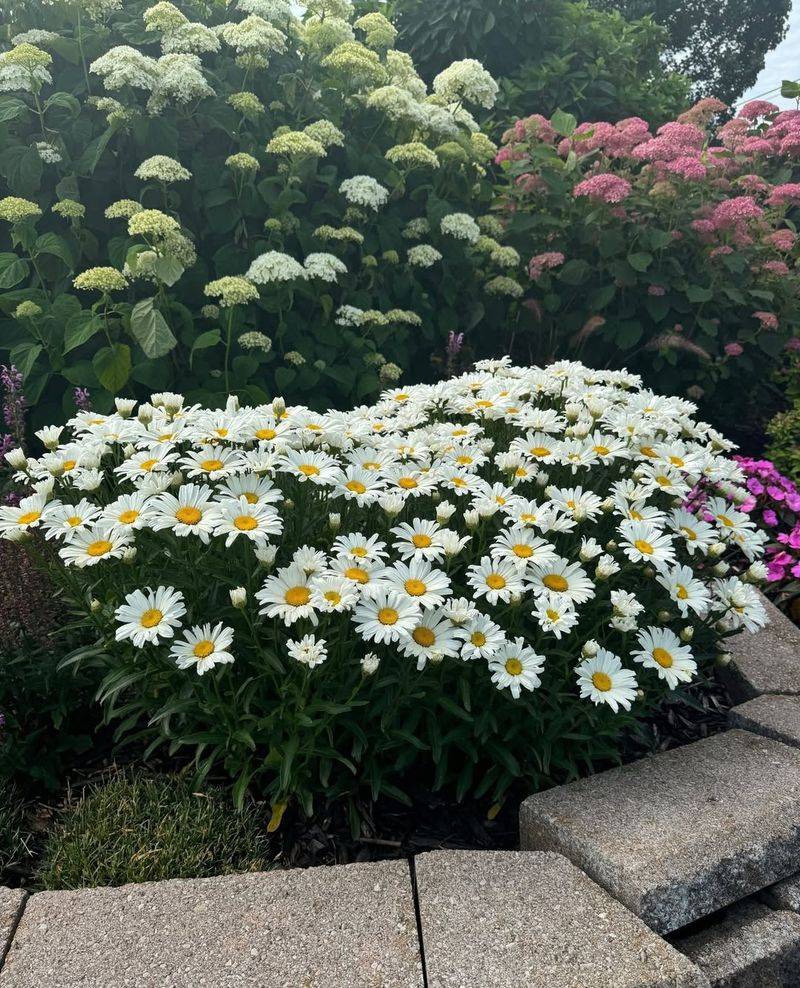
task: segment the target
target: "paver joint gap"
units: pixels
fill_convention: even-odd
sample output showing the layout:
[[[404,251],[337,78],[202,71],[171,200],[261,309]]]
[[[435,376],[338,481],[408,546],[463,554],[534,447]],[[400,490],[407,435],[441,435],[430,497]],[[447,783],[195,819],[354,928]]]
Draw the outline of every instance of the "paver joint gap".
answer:
[[[22,900],[15,919],[12,923],[5,946],[0,951],[0,973],[1,973],[18,928],[30,898],[30,895],[26,893]]]
[[[414,855],[409,855],[408,860],[412,893],[417,929],[421,968],[422,972],[423,988],[429,988],[427,973],[422,922],[418,892],[415,859]]]

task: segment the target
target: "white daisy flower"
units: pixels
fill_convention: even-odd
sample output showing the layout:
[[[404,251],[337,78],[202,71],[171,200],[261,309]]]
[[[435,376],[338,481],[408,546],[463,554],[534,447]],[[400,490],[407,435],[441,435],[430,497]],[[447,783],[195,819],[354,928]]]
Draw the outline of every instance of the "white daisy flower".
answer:
[[[742,628],[754,633],[767,625],[767,615],[758,593],[754,587],[744,583],[736,576],[714,582],[713,589],[716,599],[712,610],[722,612],[722,622],[727,630],[738,630]]]
[[[386,545],[377,535],[368,536],[361,533],[349,533],[349,534],[337,536],[331,547],[331,555],[345,556],[358,560],[363,560],[375,563],[387,556]]]
[[[213,481],[234,473],[243,469],[242,461],[237,451],[220,445],[204,445],[198,450],[190,450],[180,459],[179,463],[189,478],[201,477]]]
[[[711,525],[695,515],[683,509],[674,510],[668,523],[673,530],[683,536],[686,548],[690,555],[699,552],[704,555],[708,552],[709,547],[718,539],[714,529]]]
[[[47,496],[43,494],[34,494],[22,499],[18,506],[0,506],[0,534],[4,535],[15,530],[21,532],[37,527],[42,519],[47,501]]]
[[[644,521],[640,522],[627,520],[620,522],[619,530],[621,537],[621,548],[629,560],[635,563],[649,563],[659,568],[675,562],[675,552],[671,537],[661,531],[652,524]]]
[[[425,559],[413,558],[407,563],[398,561],[383,574],[382,581],[396,591],[411,598],[423,608],[440,607],[451,593],[451,581],[443,571],[436,569]]]
[[[228,498],[236,500],[243,496],[251,505],[260,504],[277,504],[283,500],[283,495],[270,478],[260,476],[254,473],[226,476],[218,489],[217,498],[220,500]]]
[[[711,604],[711,595],[707,588],[695,575],[693,570],[688,565],[677,565],[671,569],[663,571],[656,576],[657,582],[663,586],[680,611],[681,615],[685,617],[690,610],[694,611],[699,617],[704,617],[707,613]]]
[[[535,565],[526,577],[527,583],[536,595],[554,594],[576,605],[584,603],[596,595],[594,585],[582,567],[577,563],[571,563],[562,557],[556,557],[554,562],[541,566]]]
[[[523,589],[522,577],[518,566],[505,560],[484,556],[479,563],[469,566],[467,570],[467,582],[473,589],[476,597],[485,597],[489,604],[495,605],[499,600],[506,604],[511,598],[512,594],[521,594]]]
[[[176,495],[165,492],[158,496],[153,503],[153,514],[150,525],[154,531],[170,528],[177,537],[196,535],[204,544],[208,543],[219,521],[220,515],[220,506],[212,501],[213,493],[212,489],[206,485],[186,484],[179,488]]]
[[[548,593],[539,595],[534,601],[533,610],[534,617],[543,631],[551,633],[560,640],[563,635],[571,631],[579,621],[579,617],[572,603],[561,594]]]
[[[219,502],[217,508],[218,514],[214,529],[214,535],[227,537],[225,544],[228,548],[240,535],[262,546],[269,541],[271,536],[281,535],[283,524],[279,515],[271,506],[264,504],[250,504],[243,495],[236,501],[226,499]]]
[[[399,647],[402,652],[417,659],[417,668],[420,672],[425,667],[428,661],[437,662],[446,657],[456,657],[462,644],[453,626],[442,610],[426,610],[419,616],[409,635],[402,638]]]
[[[668,628],[649,627],[638,632],[637,639],[640,647],[632,651],[632,657],[646,668],[652,668],[657,670],[659,678],[666,681],[670,689],[675,689],[679,682],[690,682],[697,671],[697,664],[693,659],[690,647],[681,643],[679,638]]]
[[[596,654],[578,665],[575,670],[581,698],[588,698],[596,705],[607,703],[616,714],[620,706],[629,711],[636,696],[638,686],[635,674],[630,670],[623,668],[620,658],[613,653],[603,648],[598,648]]]
[[[137,491],[131,494],[122,495],[106,506],[102,513],[102,520],[112,525],[118,530],[130,532],[142,529],[148,525],[153,511],[153,503],[149,495],[143,491]]]
[[[470,660],[478,658],[488,658],[495,654],[506,641],[504,630],[487,616],[477,613],[469,620],[466,625],[457,629],[457,634],[464,640],[460,656],[465,660]]]
[[[317,640],[314,635],[308,634],[298,641],[287,640],[286,647],[288,654],[297,661],[312,668],[322,664],[328,658],[327,644],[324,639]]]
[[[343,556],[332,560],[329,567],[330,573],[337,575],[363,588],[381,585],[386,569],[382,562]]]
[[[125,603],[116,609],[115,616],[120,625],[116,630],[115,638],[118,642],[129,638],[137,649],[148,643],[154,643],[163,638],[173,638],[175,628],[180,627],[181,619],[186,613],[183,595],[171,587],[161,586],[155,589],[136,590],[126,596]]]
[[[218,664],[229,664],[234,662],[234,657],[228,650],[233,643],[234,635],[233,630],[219,622],[212,628],[211,623],[192,627],[184,632],[184,637],[171,647],[170,653],[179,669],[196,668],[197,674],[201,676]]]
[[[390,589],[378,589],[368,595],[363,595],[355,609],[353,621],[359,634],[367,641],[390,643],[409,636],[416,626],[420,613],[419,605],[409,597]]]
[[[302,482],[310,481],[315,484],[324,485],[329,485],[334,483],[339,470],[336,459],[323,452],[308,450],[287,450],[278,460],[277,467],[280,472],[289,474]]]
[[[262,589],[255,594],[256,598],[261,604],[260,613],[272,618],[279,618],[288,626],[298,620],[308,618],[316,625],[317,620],[312,599],[312,588],[309,575],[298,566],[293,565],[281,569],[273,576],[267,579]]]
[[[131,543],[130,534],[120,532],[106,522],[98,522],[90,528],[79,529],[59,550],[59,555],[67,565],[73,565],[79,568],[84,568],[112,558],[120,558]]]
[[[511,642],[504,642],[488,660],[488,665],[492,675],[491,679],[498,689],[508,688],[514,698],[518,699],[523,688],[531,692],[541,685],[541,674],[544,668],[545,657],[537,654],[533,648],[526,646],[524,638],[520,637]]]
[[[46,506],[42,515],[41,524],[46,539],[59,538],[68,538],[77,530],[95,522],[101,514],[101,509],[85,498],[76,504],[70,504],[58,502],[52,502]]]
[[[390,531],[398,539],[391,545],[400,555],[402,559],[421,558],[437,562],[441,560],[444,554],[441,536],[442,528],[436,521],[414,518],[411,523],[404,522]]]
[[[535,535],[530,528],[521,526],[511,528],[498,535],[490,547],[490,552],[493,558],[504,559],[515,563],[524,568],[530,565],[548,566],[558,558],[554,547],[549,543]]]
[[[352,609],[359,597],[359,592],[355,583],[342,577],[329,575],[321,575],[315,577],[311,586],[311,603],[318,610],[322,612],[344,612]]]

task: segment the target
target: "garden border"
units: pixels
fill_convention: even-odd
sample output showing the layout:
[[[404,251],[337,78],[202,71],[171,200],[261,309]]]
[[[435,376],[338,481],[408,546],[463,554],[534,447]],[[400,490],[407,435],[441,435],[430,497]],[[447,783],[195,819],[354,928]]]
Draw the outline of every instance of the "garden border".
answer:
[[[538,988],[598,988],[613,983],[616,988],[735,988],[743,974],[769,976],[777,985],[800,982],[800,740],[800,631],[769,603],[770,626],[757,634],[730,639],[730,660],[719,672],[742,702],[729,715],[734,730],[530,797],[521,807],[521,851],[433,851],[411,859],[63,892],[0,891],[1,988],[71,988],[92,979],[108,988],[132,984],[200,988],[205,985],[324,988],[457,988],[461,985]],[[614,851],[638,849],[643,867],[615,870]],[[721,820],[734,813],[738,843],[715,841]],[[688,848],[681,808],[696,814],[692,834],[701,869]],[[589,855],[581,838],[582,813],[591,817],[593,852]],[[628,831],[623,841],[615,818],[602,815],[611,806],[620,806]],[[641,829],[655,824],[665,836],[663,842],[643,841]],[[670,820],[651,809],[660,798],[676,808]],[[659,868],[666,860],[672,881],[659,884]],[[683,827],[682,843],[672,846],[672,826]],[[602,839],[607,827],[613,828],[613,852]],[[650,785],[653,802],[641,799],[642,787]],[[686,867],[674,870],[676,848]]]

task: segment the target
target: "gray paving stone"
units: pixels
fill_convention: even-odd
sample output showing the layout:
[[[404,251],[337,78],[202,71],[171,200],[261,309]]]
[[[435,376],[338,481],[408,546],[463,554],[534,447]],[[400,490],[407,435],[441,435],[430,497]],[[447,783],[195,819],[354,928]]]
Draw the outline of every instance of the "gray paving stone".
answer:
[[[552,850],[565,855],[658,931],[671,932],[796,872],[800,858],[800,750],[748,732],[734,730],[530,797],[520,807],[522,849]]]
[[[415,858],[419,906],[429,988],[692,988],[708,988],[708,980],[694,965],[559,854],[529,852],[436,851]]]
[[[704,930],[673,941],[678,950],[686,954],[708,977],[712,988],[796,988],[800,982],[800,916],[787,911],[773,911],[763,904],[749,902],[735,906],[718,922]]]
[[[800,875],[795,875],[765,889],[759,894],[759,898],[772,907],[781,910],[787,910],[800,913]]]
[[[762,596],[769,618],[769,624],[757,634],[742,633],[726,640],[726,646],[733,659],[727,666],[720,668],[718,672],[735,701],[740,702],[764,694],[774,693],[800,695],[800,628],[768,600]]]
[[[0,976],[2,988],[188,988],[417,988],[423,982],[408,862],[397,861],[252,874],[190,881],[181,880],[69,892],[47,892],[31,896]]]
[[[800,696],[772,695],[765,694],[732,708],[729,712],[729,721],[732,727],[748,730],[800,748]]]
[[[0,965],[8,949],[27,894],[21,890],[16,890],[0,887]]]

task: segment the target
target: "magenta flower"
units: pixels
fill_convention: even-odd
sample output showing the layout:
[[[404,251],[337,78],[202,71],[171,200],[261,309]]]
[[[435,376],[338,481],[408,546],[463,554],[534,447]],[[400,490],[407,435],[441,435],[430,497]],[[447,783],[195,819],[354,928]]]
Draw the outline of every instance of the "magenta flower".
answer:
[[[625,179],[610,173],[601,173],[590,177],[577,184],[573,190],[573,196],[578,197],[587,197],[610,204],[617,204],[625,200],[630,195],[632,188],[631,184]]]

